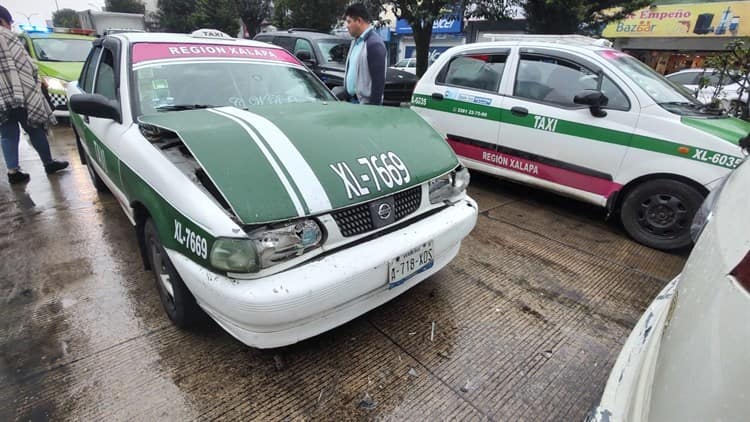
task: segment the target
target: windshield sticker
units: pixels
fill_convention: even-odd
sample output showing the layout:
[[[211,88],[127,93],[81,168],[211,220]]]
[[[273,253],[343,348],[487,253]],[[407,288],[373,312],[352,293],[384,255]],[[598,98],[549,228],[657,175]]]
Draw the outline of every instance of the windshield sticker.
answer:
[[[152,86],[154,90],[164,89],[168,89],[169,88],[168,83],[167,81],[163,79],[158,79],[160,80],[153,80],[152,82]]]
[[[296,64],[300,64],[298,60],[289,53],[281,49],[261,47],[237,46],[210,44],[166,43],[138,43],[133,46],[132,63],[138,63],[148,61],[187,58],[234,58],[257,59]]]

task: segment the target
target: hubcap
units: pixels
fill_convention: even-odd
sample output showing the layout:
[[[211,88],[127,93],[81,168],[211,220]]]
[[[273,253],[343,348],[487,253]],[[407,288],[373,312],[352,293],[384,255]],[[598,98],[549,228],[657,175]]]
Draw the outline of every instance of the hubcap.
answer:
[[[688,222],[687,209],[682,201],[679,197],[668,194],[656,194],[649,197],[642,202],[638,214],[638,221],[642,228],[655,235],[673,237],[688,227]]]
[[[170,304],[174,304],[174,291],[170,276],[164,260],[159,250],[159,246],[152,242],[151,243],[151,249],[153,266],[153,270],[157,277],[159,284],[166,293]]]

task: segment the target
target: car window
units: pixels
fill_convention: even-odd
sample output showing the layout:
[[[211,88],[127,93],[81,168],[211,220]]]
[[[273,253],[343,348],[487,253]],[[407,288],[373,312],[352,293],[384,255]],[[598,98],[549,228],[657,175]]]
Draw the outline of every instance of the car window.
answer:
[[[630,110],[630,103],[627,96],[624,93],[610,78],[604,75],[601,85],[600,90],[608,99],[608,105],[604,108],[610,109],[626,111]]]
[[[230,62],[196,62],[187,66],[180,64],[154,64],[140,68],[135,71],[136,86],[134,96],[137,99],[139,114],[154,113],[162,106],[202,104],[218,106],[232,106],[243,109],[273,105],[305,102],[326,101],[336,101],[330,92],[310,71],[298,67],[242,61]],[[208,84],[204,81],[220,81],[220,84]]]
[[[79,82],[79,88],[85,92],[91,93],[93,85],[95,72],[98,64],[99,58],[101,54],[102,48],[100,47],[96,47],[90,52],[89,57],[83,70],[81,74],[81,78]]]
[[[436,83],[474,89],[496,92],[499,88],[507,58],[506,54],[467,54],[452,58],[438,76]]]
[[[395,67],[399,67],[403,68],[408,67],[409,61],[408,59],[404,59],[399,61],[398,61],[395,66]]]
[[[320,39],[315,41],[322,55],[324,63],[335,63],[344,64],[346,60],[351,43],[350,40],[344,39],[330,38],[332,39]]]
[[[629,100],[623,92],[610,78],[571,61],[555,57],[536,55],[522,55],[514,88],[514,95],[520,97],[567,107],[579,107],[574,101],[575,96],[585,90],[600,90],[609,100],[606,108],[618,110],[630,110]]]
[[[85,39],[71,39],[49,38],[36,38],[32,40],[37,57],[40,61],[57,62],[84,62],[92,46],[92,41]]]
[[[590,70],[573,62],[555,57],[535,55],[522,55],[517,74],[514,90],[514,96],[571,107],[576,105],[573,100],[575,96],[584,90],[597,88],[598,82],[598,75]]]
[[[254,38],[255,41],[270,43],[273,43],[273,36],[267,36],[259,35]]]
[[[111,51],[103,48],[100,61],[96,76],[96,82],[94,86],[94,93],[100,94],[112,100],[117,100],[114,66],[114,59]]]
[[[295,44],[293,54],[296,56],[297,53],[301,51],[305,51],[309,52],[311,58],[314,58],[315,56],[313,51],[312,46],[309,41],[305,40],[306,39],[297,38]]]
[[[686,72],[682,73],[676,74],[666,77],[671,81],[678,84],[685,85],[697,85],[700,78],[702,74],[701,72]]]
[[[280,46],[290,52],[293,52],[296,40],[296,38],[289,37],[277,36],[276,38],[275,36],[273,43],[279,46]]]

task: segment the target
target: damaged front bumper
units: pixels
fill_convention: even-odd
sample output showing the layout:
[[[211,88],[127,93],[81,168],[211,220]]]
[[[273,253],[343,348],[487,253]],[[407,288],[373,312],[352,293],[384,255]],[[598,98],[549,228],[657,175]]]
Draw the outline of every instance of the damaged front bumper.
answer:
[[[368,241],[311,260],[297,267],[259,279],[239,280],[212,272],[173,250],[167,251],[173,264],[201,307],[222,327],[240,341],[252,347],[269,348],[285,346],[311,337],[345,323],[389,301],[438,271],[454,258],[464,237],[470,233],[477,221],[477,203],[468,196],[440,211],[397,230]],[[433,243],[434,261],[432,267],[418,273],[398,286],[388,286],[388,261],[427,242]]]
[[[677,293],[678,275],[659,294],[646,310],[627,339],[617,359],[608,379],[599,405],[590,411],[584,420],[588,422],[640,421],[648,419],[648,415],[653,376],[656,367],[661,340],[670,317]]]

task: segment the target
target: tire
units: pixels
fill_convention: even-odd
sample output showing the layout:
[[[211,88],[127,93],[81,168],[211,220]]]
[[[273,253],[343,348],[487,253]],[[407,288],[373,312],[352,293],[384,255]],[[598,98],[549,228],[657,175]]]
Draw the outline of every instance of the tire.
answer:
[[[161,302],[164,309],[172,323],[183,329],[191,327],[203,317],[203,312],[175,269],[160,242],[156,228],[150,217],[146,222],[144,228],[144,237],[147,256]]]
[[[91,162],[93,161],[90,156],[86,155],[86,159],[87,163],[86,166],[93,185],[97,191],[97,192],[102,193],[108,193],[109,189],[102,179],[100,178]]]
[[[655,179],[639,184],[627,193],[623,200],[620,216],[623,225],[627,233],[635,240],[640,243],[653,248],[667,251],[685,248],[691,245],[690,227],[693,217],[703,202],[704,194],[688,184],[680,181],[669,179]]]

